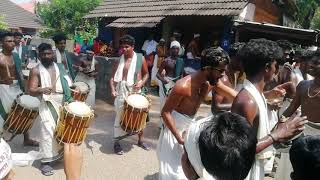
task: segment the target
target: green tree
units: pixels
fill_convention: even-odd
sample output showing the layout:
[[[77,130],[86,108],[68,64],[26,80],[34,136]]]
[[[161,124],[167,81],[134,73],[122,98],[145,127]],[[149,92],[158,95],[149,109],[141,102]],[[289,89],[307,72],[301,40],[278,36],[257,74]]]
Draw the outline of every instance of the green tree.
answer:
[[[69,36],[68,37],[72,38],[76,32],[77,29],[85,24],[84,22],[88,23],[92,22],[83,19],[83,16],[87,14],[88,12],[92,10],[97,6],[98,6],[101,0],[54,0],[50,2],[52,3],[38,4],[37,11],[38,14],[42,19],[47,27],[47,29],[44,29],[42,33],[43,36],[49,36],[57,32],[62,32]],[[92,24],[95,25],[95,23]]]
[[[4,15],[0,15],[0,30],[7,30],[8,29],[8,25],[5,21],[4,23],[4,17],[5,19]]]
[[[297,3],[298,11],[297,22],[299,26],[305,29],[309,29],[310,28],[314,17],[317,9],[320,4],[320,0],[297,0],[296,3]]]

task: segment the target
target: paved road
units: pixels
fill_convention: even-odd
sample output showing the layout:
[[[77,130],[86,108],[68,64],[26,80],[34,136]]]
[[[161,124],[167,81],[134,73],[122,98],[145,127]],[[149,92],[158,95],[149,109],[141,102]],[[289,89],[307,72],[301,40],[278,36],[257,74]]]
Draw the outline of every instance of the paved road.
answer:
[[[121,143],[125,152],[124,156],[120,156],[113,154],[113,150],[112,137],[114,117],[115,115],[114,108],[110,105],[101,100],[97,100],[95,111],[98,116],[89,130],[87,138],[83,145],[84,151],[84,163],[82,176],[82,180],[150,180],[157,179],[158,175],[158,163],[156,155],[156,146],[158,137],[160,132],[159,125],[159,99],[155,96],[151,96],[152,102],[152,106],[150,111],[151,119],[145,130],[145,141],[151,145],[152,150],[147,152],[135,145],[137,141],[137,137],[133,136],[122,141]],[[55,175],[48,177],[44,177],[38,169],[40,164],[38,162],[34,162],[32,166],[22,167],[15,167],[14,169],[16,173],[16,180],[25,180],[27,177],[31,180],[59,180],[64,179],[63,165],[61,162],[56,164],[55,169]],[[29,148],[24,148],[22,145],[22,137],[16,137],[10,144],[14,152],[27,152],[35,149]],[[202,116],[207,116],[210,106],[202,105],[198,114]]]

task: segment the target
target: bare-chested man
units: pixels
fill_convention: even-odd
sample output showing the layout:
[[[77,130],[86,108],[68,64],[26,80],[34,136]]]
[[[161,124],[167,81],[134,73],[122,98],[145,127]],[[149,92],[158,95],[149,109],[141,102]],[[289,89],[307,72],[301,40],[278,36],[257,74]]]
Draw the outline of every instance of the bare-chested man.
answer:
[[[115,102],[116,114],[114,126],[114,152],[119,155],[123,155],[124,153],[119,143],[120,140],[128,136],[132,135],[132,133],[128,133],[123,130],[120,125],[120,121],[121,115],[123,108],[123,104],[125,99],[130,93],[135,92],[139,92],[144,85],[147,81],[149,77],[148,72],[148,68],[147,63],[142,55],[134,52],[135,39],[129,35],[124,35],[120,40],[120,45],[123,51],[123,55],[121,56],[120,61],[115,63],[113,67],[112,74],[111,78],[109,82],[111,88],[112,96],[115,97]],[[147,144],[142,141],[143,131],[138,132],[138,146],[145,150],[149,150],[150,148]]]
[[[86,56],[80,59],[77,64],[79,65],[75,68],[79,71],[76,76],[75,81],[86,82],[89,86],[90,90],[88,96],[86,100],[86,102],[89,106],[94,107],[95,105],[95,101],[96,85],[95,80],[98,73],[99,68],[99,64],[94,55],[94,52],[90,50],[87,50],[86,52]]]
[[[232,105],[232,112],[236,113],[245,117],[256,131],[258,142],[256,152],[256,160],[251,169],[251,170],[246,179],[251,180],[264,180],[264,164],[267,159],[273,156],[273,149],[268,149],[273,143],[286,141],[303,131],[303,125],[307,122],[305,118],[299,118],[297,117],[286,122],[278,124],[276,128],[271,132],[272,127],[270,127],[267,110],[266,101],[264,97],[263,92],[266,82],[271,80],[276,70],[276,60],[281,58],[283,52],[275,42],[264,39],[252,39],[239,52],[247,78],[244,83],[244,89],[239,92]],[[256,65],[253,68],[252,64]]]
[[[18,54],[12,52],[15,46],[14,37],[12,33],[8,32],[3,32],[0,38],[2,42],[2,46],[3,50],[0,54],[0,101],[1,99],[0,106],[0,113],[4,120],[5,119],[10,110],[13,103],[17,96],[25,91],[25,85],[23,80],[21,60]],[[24,146],[38,146],[38,142],[34,141],[30,139],[28,133],[24,133]]]
[[[182,134],[194,120],[194,117],[201,103],[212,88],[211,86],[215,86],[219,79],[224,75],[229,59],[228,54],[220,48],[210,48],[203,51],[201,62],[201,70],[191,75],[189,75],[178,81],[170,93],[162,110],[162,115],[165,125],[160,135],[157,151],[158,159],[160,162],[160,179],[186,179],[181,166],[181,157],[183,149],[184,140]]]
[[[29,85],[28,84],[30,95],[41,98],[41,104],[39,108],[40,126],[40,146],[39,150],[41,154],[41,172],[46,176],[53,175],[53,168],[51,167],[52,163],[62,158],[63,154],[63,147],[59,145],[54,137],[54,131],[56,128],[58,120],[58,116],[60,107],[66,102],[71,102],[72,100],[70,89],[71,83],[67,83],[71,81],[69,76],[66,72],[62,64],[54,63],[54,56],[51,44],[41,43],[38,48],[39,52],[39,56],[41,63],[31,70],[30,76]]]
[[[176,81],[182,77],[183,70],[184,64],[184,60],[181,58],[179,56],[180,43],[177,41],[172,41],[170,47],[170,53],[171,55],[162,62],[157,73],[157,77],[159,80],[158,84],[159,84],[160,107],[160,112],[165,102],[165,100],[171,90],[174,86]]]
[[[230,58],[230,62],[227,67],[225,75],[221,78],[221,82],[227,86],[237,91],[241,90],[243,86],[243,82],[245,78],[245,74],[242,67],[241,62],[238,57],[238,50],[246,44],[242,42],[239,43],[236,43],[232,44],[229,53]],[[232,100],[216,92],[212,92],[212,103],[211,110],[213,113],[221,111],[227,111],[231,110]]]
[[[312,59],[311,60],[310,66],[307,72],[311,75],[315,77],[315,79],[313,80],[309,80],[301,81],[297,87],[296,96],[288,108],[283,114],[286,118],[290,116],[299,108],[297,107],[301,106],[301,112],[303,116],[307,116],[309,121],[309,122],[306,127],[306,131],[310,130],[309,129],[309,128],[314,129],[312,134],[313,136],[314,134],[319,135],[320,133],[320,118],[319,120],[320,114],[319,108],[320,102],[320,51],[316,51]],[[309,134],[309,132],[305,133]]]

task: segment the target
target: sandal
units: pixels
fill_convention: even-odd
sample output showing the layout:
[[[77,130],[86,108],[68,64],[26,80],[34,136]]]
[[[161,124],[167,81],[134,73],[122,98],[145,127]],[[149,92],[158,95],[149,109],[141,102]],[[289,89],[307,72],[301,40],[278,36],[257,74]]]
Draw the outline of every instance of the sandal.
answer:
[[[124,151],[123,151],[121,146],[119,145],[121,144],[115,143],[114,146],[114,153],[118,155],[123,155],[124,153]]]
[[[151,149],[150,146],[145,143],[141,141],[140,142],[139,140],[137,145],[143,149],[147,151],[149,151]]]
[[[41,168],[41,170],[42,174],[46,176],[50,176],[54,174],[53,170],[54,170],[51,166],[47,165],[43,165]]]

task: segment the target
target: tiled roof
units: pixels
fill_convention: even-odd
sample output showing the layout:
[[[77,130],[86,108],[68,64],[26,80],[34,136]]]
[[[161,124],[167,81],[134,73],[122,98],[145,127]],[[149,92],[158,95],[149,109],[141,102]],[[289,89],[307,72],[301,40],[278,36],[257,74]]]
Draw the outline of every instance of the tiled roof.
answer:
[[[144,17],[167,16],[176,16],[199,15],[212,15],[231,16],[235,16],[240,14],[244,7],[248,4],[248,0],[104,0],[101,4],[89,13],[85,18],[102,17]]]
[[[39,18],[34,14],[20,7],[16,4],[12,2],[9,0],[0,0],[0,15],[4,15],[5,17],[4,21],[7,23],[10,28],[17,28],[21,27],[26,28],[31,28],[38,29],[41,27],[41,23],[40,18]]]
[[[143,18],[120,18],[107,25],[107,27],[125,28],[145,27],[150,28],[154,27],[165,17],[145,17]]]

